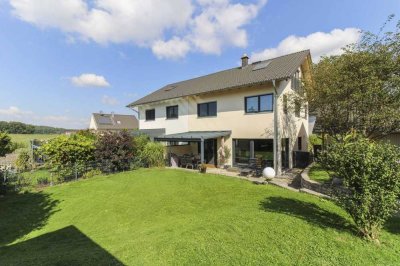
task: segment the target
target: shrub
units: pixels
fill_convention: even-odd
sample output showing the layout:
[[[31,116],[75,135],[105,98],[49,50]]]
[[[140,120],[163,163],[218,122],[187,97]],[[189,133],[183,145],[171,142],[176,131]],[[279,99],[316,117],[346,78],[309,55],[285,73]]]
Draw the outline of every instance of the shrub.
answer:
[[[37,184],[40,185],[45,186],[49,184],[50,182],[48,177],[41,177],[37,178]]]
[[[386,220],[392,216],[399,208],[398,200],[400,195],[400,148],[389,144],[371,141],[355,134],[345,136],[344,141],[332,143],[322,155],[321,162],[326,168],[334,172],[337,177],[342,178],[346,191],[337,194],[337,198],[339,202],[352,217],[358,229],[365,238],[372,240],[377,240],[379,232]]]
[[[61,135],[53,139],[41,146],[39,152],[46,157],[46,163],[58,176],[59,181],[63,181],[69,177],[73,176],[76,170],[80,171],[86,164],[94,159],[94,140],[90,137],[80,134],[75,134],[70,136]]]
[[[133,145],[132,138],[126,130],[121,132],[103,132],[99,135],[95,144],[95,158],[97,162],[101,164],[102,169],[108,172],[126,170],[130,169],[130,164],[133,157]]]
[[[137,169],[141,167],[146,167],[147,165],[146,158],[144,158],[143,154],[146,144],[150,142],[150,139],[148,135],[144,134],[141,134],[133,138],[133,148],[134,158],[131,164],[131,169],[133,170]]]
[[[100,170],[96,169],[92,170],[91,170],[87,172],[84,174],[83,174],[82,178],[87,179],[94,177],[95,176],[100,175],[103,173]]]
[[[161,143],[155,142],[148,142],[144,147],[143,151],[141,153],[141,158],[147,167],[161,167],[165,166],[164,157],[164,147]]]
[[[6,133],[0,132],[0,157],[12,152],[14,150],[13,145],[11,141],[11,139]]]
[[[31,157],[29,153],[29,152],[24,150],[20,152],[16,161],[16,166],[19,171],[26,171],[30,169],[31,167]]]

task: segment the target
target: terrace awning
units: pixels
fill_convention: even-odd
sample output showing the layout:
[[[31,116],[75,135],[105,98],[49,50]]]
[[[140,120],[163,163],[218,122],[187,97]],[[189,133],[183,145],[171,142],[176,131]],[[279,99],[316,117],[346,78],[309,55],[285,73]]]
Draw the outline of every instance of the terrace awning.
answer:
[[[214,138],[229,136],[231,133],[230,129],[225,131],[192,131],[181,133],[170,134],[157,137],[154,138],[155,141],[164,141],[169,142],[173,141],[192,142],[196,141],[197,142],[204,140],[211,139],[216,139]]]
[[[191,131],[182,133],[170,134],[161,136],[154,138],[155,141],[176,142],[198,142],[200,143],[201,157],[201,162],[204,163],[204,141],[208,139],[216,139],[214,138],[229,136],[231,133],[230,129],[225,131]]]

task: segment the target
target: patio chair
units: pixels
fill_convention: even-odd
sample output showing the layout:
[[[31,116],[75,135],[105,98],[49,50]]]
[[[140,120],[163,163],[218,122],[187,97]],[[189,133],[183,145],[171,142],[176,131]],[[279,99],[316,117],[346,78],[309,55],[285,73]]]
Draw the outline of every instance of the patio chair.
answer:
[[[191,157],[187,156],[182,156],[181,161],[181,167],[187,168],[191,167],[189,168],[194,169],[193,161]]]

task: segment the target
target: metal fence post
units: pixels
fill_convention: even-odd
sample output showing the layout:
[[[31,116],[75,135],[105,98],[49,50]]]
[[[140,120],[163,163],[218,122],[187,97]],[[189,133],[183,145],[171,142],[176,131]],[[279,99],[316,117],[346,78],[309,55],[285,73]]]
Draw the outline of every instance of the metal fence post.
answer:
[[[77,172],[77,165],[75,161],[75,180],[77,180],[77,175],[78,177]]]

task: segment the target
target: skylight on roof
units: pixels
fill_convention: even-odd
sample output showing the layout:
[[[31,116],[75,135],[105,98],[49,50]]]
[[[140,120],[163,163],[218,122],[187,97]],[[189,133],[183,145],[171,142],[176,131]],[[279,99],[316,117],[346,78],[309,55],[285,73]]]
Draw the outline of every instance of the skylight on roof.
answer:
[[[269,61],[263,61],[255,64],[253,68],[253,71],[266,68],[271,62],[271,60],[267,60]]]

